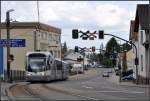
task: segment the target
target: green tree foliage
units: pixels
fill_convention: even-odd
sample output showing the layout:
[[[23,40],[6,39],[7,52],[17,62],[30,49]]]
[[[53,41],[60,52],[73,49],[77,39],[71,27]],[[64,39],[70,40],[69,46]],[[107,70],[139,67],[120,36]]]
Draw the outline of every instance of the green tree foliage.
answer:
[[[114,53],[114,51],[118,52],[119,46],[115,38],[113,36],[108,42],[106,45],[106,51],[107,53],[105,54],[110,55],[112,53]]]
[[[126,43],[124,43],[123,45],[122,43],[123,49],[124,50],[128,51],[133,48],[132,47],[130,44]]]

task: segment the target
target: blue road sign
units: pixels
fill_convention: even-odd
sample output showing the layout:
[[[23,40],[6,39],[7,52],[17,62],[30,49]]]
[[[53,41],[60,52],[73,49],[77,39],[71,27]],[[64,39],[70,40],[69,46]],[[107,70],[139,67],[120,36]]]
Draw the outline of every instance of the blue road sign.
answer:
[[[0,79],[2,79],[2,77],[4,74],[4,52],[3,47],[0,47]]]
[[[10,39],[10,47],[25,47],[26,45],[26,40],[24,39]],[[0,42],[0,46],[3,47],[7,47],[7,39],[1,39]]]

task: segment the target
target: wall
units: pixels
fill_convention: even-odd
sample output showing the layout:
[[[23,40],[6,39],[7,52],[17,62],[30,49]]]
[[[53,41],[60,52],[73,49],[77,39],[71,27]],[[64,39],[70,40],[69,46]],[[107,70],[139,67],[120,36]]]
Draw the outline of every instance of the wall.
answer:
[[[138,72],[140,76],[145,77],[146,77],[146,55],[147,55],[145,51],[145,47],[141,44],[141,27],[139,24],[139,35],[138,39],[139,51],[139,71]],[[142,67],[141,54],[142,56],[143,54],[143,72],[142,69],[141,71]],[[144,40],[146,37],[144,32],[143,37]]]
[[[16,70],[25,70],[25,62],[24,58],[25,60],[25,55],[27,51],[32,51],[34,50],[33,35],[33,29],[11,29],[10,32],[10,38],[13,39],[25,39],[26,41],[26,47],[11,47],[10,49],[10,53],[14,55],[14,59],[15,59],[11,64],[11,69]],[[7,57],[6,59],[7,55],[7,51],[5,47],[4,52],[6,53],[4,54],[5,60],[5,70],[7,67],[7,59],[6,61]],[[2,38],[6,38],[6,29],[2,29]]]

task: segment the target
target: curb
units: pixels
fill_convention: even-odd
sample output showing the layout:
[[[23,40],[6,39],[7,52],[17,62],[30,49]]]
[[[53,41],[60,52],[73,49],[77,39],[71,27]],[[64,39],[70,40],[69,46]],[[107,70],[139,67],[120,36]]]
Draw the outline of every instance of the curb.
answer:
[[[14,97],[10,91],[11,88],[19,84],[14,84],[10,85],[10,86],[5,88],[5,93],[9,100],[13,100],[14,98]]]
[[[146,86],[134,85],[128,85],[124,84],[120,84],[118,85],[124,86],[128,86],[135,87],[146,88],[150,87],[150,86]]]

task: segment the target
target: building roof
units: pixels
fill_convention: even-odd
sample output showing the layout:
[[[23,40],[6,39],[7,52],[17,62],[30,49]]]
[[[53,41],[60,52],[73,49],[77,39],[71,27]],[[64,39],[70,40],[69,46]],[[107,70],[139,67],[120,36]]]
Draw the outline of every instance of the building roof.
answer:
[[[149,29],[149,14],[150,10],[149,12],[150,6],[149,4],[138,4],[137,6],[135,20],[135,32],[138,32],[139,27],[139,23],[141,25],[141,29]]]
[[[31,28],[38,29],[38,28],[46,31],[47,31],[56,33],[61,34],[61,29],[59,28],[54,27],[46,24],[35,22],[11,22],[10,25],[11,28],[16,29],[27,29],[29,28],[33,29]],[[7,28],[6,27],[6,23],[4,22],[3,22],[0,24],[0,28],[3,29]]]
[[[138,32],[134,32],[135,26],[135,20],[131,20],[130,23],[130,34],[129,38],[130,40],[133,39],[137,40],[138,38]]]

